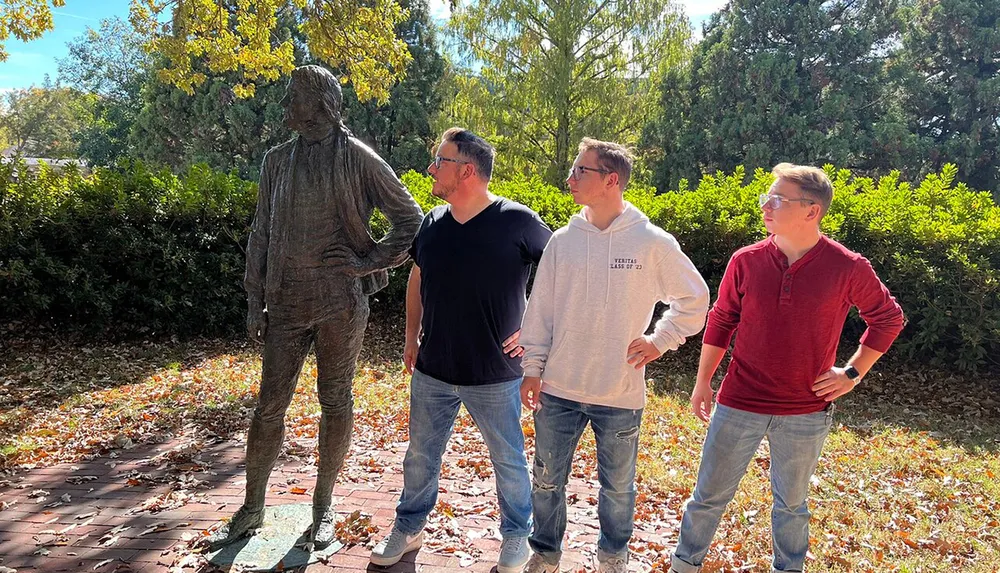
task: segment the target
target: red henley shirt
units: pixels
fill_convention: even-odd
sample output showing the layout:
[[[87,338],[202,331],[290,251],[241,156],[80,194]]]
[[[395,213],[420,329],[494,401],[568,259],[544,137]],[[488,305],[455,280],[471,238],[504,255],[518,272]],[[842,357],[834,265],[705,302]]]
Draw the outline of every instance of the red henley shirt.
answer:
[[[732,256],[720,286],[718,299],[709,313],[703,340],[705,344],[728,348],[734,333],[739,329],[730,363],[717,398],[718,403],[737,409],[768,415],[789,415],[813,413],[824,409],[828,403],[810,390],[816,378],[834,365],[838,344],[849,308],[855,305],[868,327],[861,339],[861,344],[884,353],[903,328],[904,317],[901,309],[874,271],[868,260],[825,236],[799,260],[791,265],[771,237],[739,250]]]

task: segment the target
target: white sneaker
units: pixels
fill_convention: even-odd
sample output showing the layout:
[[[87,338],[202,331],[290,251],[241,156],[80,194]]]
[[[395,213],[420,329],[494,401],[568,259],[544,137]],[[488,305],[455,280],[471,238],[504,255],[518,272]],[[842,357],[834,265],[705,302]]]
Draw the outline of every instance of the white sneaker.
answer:
[[[503,539],[501,546],[499,558],[496,568],[498,573],[520,573],[531,556],[531,552],[526,537],[511,537]]]
[[[553,564],[547,563],[540,554],[532,554],[524,568],[523,573],[559,573],[559,563]]]
[[[385,538],[373,549],[370,560],[373,564],[381,566],[390,566],[399,562],[403,555],[420,548],[423,540],[423,531],[419,532],[415,535],[407,535],[394,528],[390,534]]]

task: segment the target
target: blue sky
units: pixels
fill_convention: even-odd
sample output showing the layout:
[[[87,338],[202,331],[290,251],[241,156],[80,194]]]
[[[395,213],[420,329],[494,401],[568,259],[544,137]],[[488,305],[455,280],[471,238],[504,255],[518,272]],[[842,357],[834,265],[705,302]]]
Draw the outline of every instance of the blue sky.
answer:
[[[101,20],[117,16],[127,20],[130,0],[67,0],[65,6],[54,10],[55,29],[37,40],[25,43],[10,38],[5,45],[9,55],[7,62],[0,62],[0,92],[42,84],[46,73],[55,81],[58,71],[57,59],[64,58],[69,54],[65,43],[85,32],[87,27],[98,28]],[[680,0],[693,23],[696,35],[700,35],[701,23],[712,13],[725,5],[726,0]],[[449,16],[448,0],[430,0],[431,14],[442,21]]]
[[[46,73],[55,81],[57,73],[57,59],[66,57],[68,53],[66,43],[85,32],[87,27],[98,28],[102,19],[118,16],[127,19],[130,0],[67,0],[64,7],[53,10],[54,29],[37,40],[24,43],[11,38],[6,43],[6,49],[9,54],[8,60],[0,63],[0,90],[4,91],[14,88],[22,88],[41,84]]]

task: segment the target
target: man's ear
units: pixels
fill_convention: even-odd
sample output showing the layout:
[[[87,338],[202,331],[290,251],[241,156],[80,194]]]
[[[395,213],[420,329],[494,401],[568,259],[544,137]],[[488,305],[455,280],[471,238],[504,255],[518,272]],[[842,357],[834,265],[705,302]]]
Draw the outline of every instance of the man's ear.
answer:
[[[619,174],[616,172],[612,172],[607,175],[606,181],[608,186],[611,187],[619,186]]]
[[[815,203],[809,206],[809,212],[807,216],[807,220],[812,221],[818,222],[822,217],[822,206],[817,203]]]
[[[474,177],[477,175],[475,165],[471,163],[466,163],[462,165],[462,171],[461,175],[463,179]]]

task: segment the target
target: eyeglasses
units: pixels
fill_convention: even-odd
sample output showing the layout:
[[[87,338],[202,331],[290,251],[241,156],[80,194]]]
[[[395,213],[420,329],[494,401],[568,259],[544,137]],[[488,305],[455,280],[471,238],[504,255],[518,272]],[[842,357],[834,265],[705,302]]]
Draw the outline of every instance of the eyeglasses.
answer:
[[[784,203],[796,201],[802,202],[806,202],[810,205],[816,204],[816,202],[810,199],[801,198],[791,199],[783,197],[779,195],[773,195],[765,193],[759,196],[759,206],[762,208],[766,206],[773,210],[780,209]]]
[[[612,172],[611,171],[602,169],[594,168],[579,165],[571,168],[569,172],[568,178],[575,180],[578,180],[582,178],[586,171],[592,171],[600,173],[606,175]]]
[[[440,169],[442,162],[450,162],[458,164],[467,164],[471,162],[456,159],[448,158],[437,155],[434,157],[433,164],[436,169]]]

